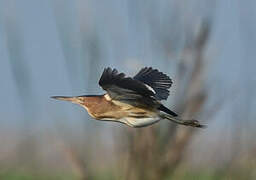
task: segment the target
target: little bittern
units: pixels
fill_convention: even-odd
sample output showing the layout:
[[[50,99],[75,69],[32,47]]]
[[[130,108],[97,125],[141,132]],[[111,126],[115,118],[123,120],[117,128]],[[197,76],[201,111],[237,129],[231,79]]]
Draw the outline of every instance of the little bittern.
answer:
[[[99,81],[99,85],[108,93],[101,95],[87,95],[70,97],[58,96],[51,97],[60,100],[69,101],[73,103],[78,104],[85,108],[88,111],[89,115],[98,120],[111,121],[120,122],[132,127],[144,127],[156,123],[163,119],[167,119],[179,124],[196,127],[205,127],[196,120],[183,120],[177,117],[177,114],[165,107],[160,101],[168,99],[169,93],[169,89],[172,84],[172,80],[165,74],[149,67],[145,67],[138,72],[134,77],[126,77],[124,73],[120,73],[115,69],[105,68],[103,73]]]

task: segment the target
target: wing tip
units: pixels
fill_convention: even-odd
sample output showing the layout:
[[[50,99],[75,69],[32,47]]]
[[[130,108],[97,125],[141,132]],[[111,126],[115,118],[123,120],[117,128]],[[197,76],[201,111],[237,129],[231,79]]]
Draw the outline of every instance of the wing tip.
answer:
[[[157,93],[154,93],[156,98],[159,100],[165,100],[167,99],[169,95],[169,91],[168,89],[172,86],[173,82],[171,78],[166,74],[162,72],[161,72],[157,69],[155,69],[151,67],[143,67],[134,77],[134,79],[138,80],[151,87]]]

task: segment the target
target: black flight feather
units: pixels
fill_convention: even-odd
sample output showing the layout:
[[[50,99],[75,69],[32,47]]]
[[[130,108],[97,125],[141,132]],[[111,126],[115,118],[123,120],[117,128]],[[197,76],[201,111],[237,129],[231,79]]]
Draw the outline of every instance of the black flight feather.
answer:
[[[123,96],[127,95],[127,98],[135,97],[138,95],[146,97],[154,96],[154,93],[150,90],[148,89],[146,85],[141,82],[130,77],[125,77],[125,73],[117,73],[119,72],[115,69],[112,70],[112,69],[108,67],[109,68],[105,68],[103,73],[99,81],[99,85],[105,90],[113,97],[114,96],[119,97],[123,95]]]
[[[169,109],[163,105],[161,104],[159,108],[158,107],[159,110],[171,115],[175,117],[178,116],[177,114]]]
[[[158,71],[157,69],[153,69],[152,67],[144,67],[146,68],[142,68],[133,78],[134,79],[142,82],[146,84],[151,87],[155,91],[155,95],[154,95],[157,100],[165,100],[168,98],[169,94],[169,90],[168,90],[171,86],[172,85],[172,81],[167,75],[163,73]]]

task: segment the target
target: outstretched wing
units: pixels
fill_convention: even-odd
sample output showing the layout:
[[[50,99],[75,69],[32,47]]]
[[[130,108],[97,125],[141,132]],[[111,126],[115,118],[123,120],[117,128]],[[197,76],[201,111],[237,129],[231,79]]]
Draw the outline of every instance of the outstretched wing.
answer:
[[[165,100],[168,98],[169,94],[169,90],[167,90],[171,87],[172,83],[172,80],[165,74],[161,72],[160,72],[156,69],[152,69],[152,67],[144,67],[146,68],[142,68],[133,78],[135,80],[137,80],[147,85],[153,89],[155,93],[154,95],[157,100]]]
[[[154,99],[153,98],[155,94],[153,89],[148,87],[143,83],[130,77],[126,77],[124,73],[120,73],[115,69],[112,70],[111,68],[105,68],[103,73],[99,81],[99,85],[105,90],[106,90],[109,95],[111,99],[118,100],[129,101],[141,99],[142,100],[143,98],[148,100],[149,101],[153,101]]]

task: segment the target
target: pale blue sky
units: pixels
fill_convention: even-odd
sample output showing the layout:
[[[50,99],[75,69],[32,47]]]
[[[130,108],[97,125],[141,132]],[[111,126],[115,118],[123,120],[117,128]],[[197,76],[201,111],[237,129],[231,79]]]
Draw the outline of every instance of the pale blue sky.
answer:
[[[233,119],[232,114],[239,113],[239,107],[249,108],[249,117],[243,121],[254,121],[255,113],[252,107],[255,107],[256,78],[254,73],[256,64],[255,58],[256,54],[255,47],[256,33],[256,1],[250,0],[241,1],[237,0],[215,1],[201,1],[194,3],[187,1],[141,1],[123,1],[111,0],[106,2],[91,0],[87,1],[29,0],[22,1],[18,0],[0,0],[0,80],[1,84],[0,97],[1,128],[19,127],[26,118],[32,118],[32,126],[41,127],[41,125],[52,126],[55,118],[65,119],[62,121],[73,127],[79,126],[83,123],[95,126],[95,122],[89,122],[87,113],[80,108],[64,103],[58,103],[48,98],[53,95],[66,95],[95,94],[103,92],[98,86],[97,82],[103,68],[107,66],[115,67],[129,74],[134,74],[141,66],[152,66],[158,68],[171,76],[175,79],[175,64],[179,61],[181,51],[185,43],[184,36],[189,30],[194,31],[204,17],[210,17],[212,24],[212,31],[208,47],[205,55],[208,60],[205,74],[207,79],[206,88],[210,89],[210,103],[223,96],[227,97],[227,101],[215,117],[213,123],[220,122],[212,127],[216,127],[221,123],[228,127]],[[21,52],[20,56],[15,56],[15,61],[24,61],[26,65],[28,79],[24,83],[23,95],[26,95],[25,99],[20,98],[20,94],[15,79],[15,75],[12,70],[10,54],[7,43],[7,33],[17,33],[20,41],[18,45]],[[168,38],[169,32],[175,45],[172,50],[173,54],[169,56],[158,47],[164,46],[157,38]],[[91,64],[91,59],[93,55],[94,48],[102,53],[98,58],[99,66]],[[175,95],[175,85],[168,102],[172,105],[172,99]],[[88,76],[90,71],[95,71],[93,78]],[[20,75],[24,74],[19,71],[17,79],[21,81]],[[152,37],[152,32],[160,35]],[[155,23],[153,28],[150,20]],[[13,28],[12,32],[6,32]],[[95,41],[99,44],[91,44]],[[252,106],[247,106],[248,102]]]

